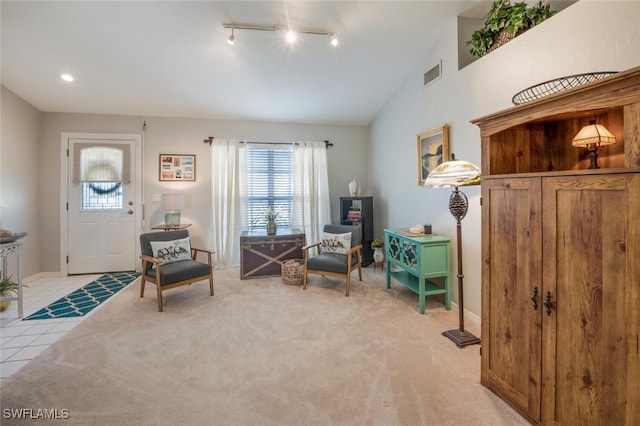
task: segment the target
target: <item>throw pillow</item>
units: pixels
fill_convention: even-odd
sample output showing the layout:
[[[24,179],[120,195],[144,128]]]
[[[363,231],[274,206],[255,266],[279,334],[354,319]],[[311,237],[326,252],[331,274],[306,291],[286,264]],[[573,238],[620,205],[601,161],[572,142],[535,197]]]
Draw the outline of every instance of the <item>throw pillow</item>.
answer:
[[[321,248],[323,252],[333,253],[346,254],[351,247],[351,233],[335,234],[324,232],[322,241]]]
[[[162,264],[166,264],[176,262],[187,260],[192,260],[191,255],[190,239],[187,238],[169,241],[151,241],[151,245],[153,256],[163,260]]]

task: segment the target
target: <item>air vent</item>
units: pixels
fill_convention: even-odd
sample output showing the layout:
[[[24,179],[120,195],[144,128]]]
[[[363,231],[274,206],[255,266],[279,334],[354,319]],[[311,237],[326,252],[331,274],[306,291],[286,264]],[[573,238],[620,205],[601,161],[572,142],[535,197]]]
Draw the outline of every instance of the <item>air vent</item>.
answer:
[[[424,73],[424,86],[426,86],[441,77],[441,62],[436,65]]]

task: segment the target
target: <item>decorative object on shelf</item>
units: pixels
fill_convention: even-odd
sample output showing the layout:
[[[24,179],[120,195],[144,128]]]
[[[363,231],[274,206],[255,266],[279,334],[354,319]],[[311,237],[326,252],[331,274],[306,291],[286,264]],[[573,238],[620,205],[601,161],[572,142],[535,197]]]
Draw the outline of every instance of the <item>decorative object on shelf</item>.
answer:
[[[532,27],[542,22],[557,13],[551,9],[549,3],[540,1],[537,4],[530,7],[524,1],[511,4],[510,0],[496,0],[492,4],[488,13],[483,27],[475,31],[465,45],[470,46],[469,51],[474,56],[481,57],[503,45]]]
[[[423,230],[425,234],[430,235],[432,234],[432,225],[430,224],[425,224]]]
[[[159,181],[196,181],[196,155],[165,154],[160,154],[159,159]]]
[[[434,169],[425,182],[425,186],[437,188],[454,188],[449,201],[449,208],[450,212],[457,222],[457,236],[458,284],[459,328],[443,332],[443,335],[452,340],[459,348],[480,343],[480,339],[464,329],[464,306],[463,283],[462,244],[462,232],[461,221],[466,216],[468,209],[468,200],[465,194],[458,190],[458,186],[480,185],[480,169],[472,163],[456,159],[453,153],[450,160],[440,165]]]
[[[600,146],[614,144],[616,143],[616,138],[607,128],[600,124],[596,124],[596,120],[591,120],[588,125],[584,126],[572,140],[572,145],[576,147],[586,147],[591,156],[591,161],[589,169],[596,169],[600,168],[597,161],[597,152]]]
[[[28,235],[28,232],[24,232],[12,233],[11,231],[2,229],[4,230],[0,230],[0,243],[8,243],[17,241],[23,238],[27,235]]]
[[[409,228],[409,232],[412,234],[422,234],[424,230],[423,226],[418,224]]]
[[[161,209],[165,211],[165,226],[180,226],[181,216],[180,210],[184,209],[184,194],[177,194],[161,194]]]
[[[3,276],[0,280],[0,297],[5,298],[13,297],[17,296],[18,292],[19,286],[18,282],[14,281],[11,276]],[[10,300],[2,300],[0,303],[0,312],[5,311],[10,305],[12,301]]]
[[[277,213],[271,208],[269,208],[266,212],[264,218],[267,223],[266,226],[266,231],[268,235],[273,235],[277,233],[277,226],[276,222],[275,222],[277,218],[279,213]]]
[[[362,219],[362,212],[360,207],[354,206],[352,205],[349,209],[348,213],[347,214],[347,220],[353,222],[351,223],[356,223],[361,221]]]
[[[578,74],[559,78],[543,82],[530,87],[519,92],[512,97],[512,102],[515,106],[530,101],[565,90],[569,89],[597,80],[616,74],[618,72],[612,71],[598,72]]]
[[[425,180],[431,171],[449,157],[448,125],[443,125],[438,127],[422,132],[417,135],[417,149],[418,171],[418,185],[422,186]]]
[[[360,183],[358,182],[355,179],[351,181],[348,186],[350,195],[350,196],[354,197],[359,195],[358,194],[360,190]]]
[[[376,269],[379,265],[384,271],[384,260],[385,256],[384,251],[384,241],[376,239],[371,242],[371,247],[374,251],[373,255],[374,263],[374,272]]]

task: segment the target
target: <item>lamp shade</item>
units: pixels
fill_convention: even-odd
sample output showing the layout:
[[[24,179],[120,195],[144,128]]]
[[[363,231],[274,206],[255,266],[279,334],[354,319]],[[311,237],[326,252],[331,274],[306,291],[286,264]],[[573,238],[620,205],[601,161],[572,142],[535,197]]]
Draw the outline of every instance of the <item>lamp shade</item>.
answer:
[[[473,164],[466,161],[453,159],[445,162],[439,165],[429,173],[425,181],[424,186],[436,188],[443,188],[475,185],[479,185],[481,180],[481,172],[479,168]]]
[[[184,209],[184,194],[161,194],[161,210],[180,210]]]
[[[583,147],[608,145],[616,143],[616,138],[607,128],[600,124],[596,124],[595,121],[591,121],[589,125],[584,126],[572,140],[572,145],[576,147]]]

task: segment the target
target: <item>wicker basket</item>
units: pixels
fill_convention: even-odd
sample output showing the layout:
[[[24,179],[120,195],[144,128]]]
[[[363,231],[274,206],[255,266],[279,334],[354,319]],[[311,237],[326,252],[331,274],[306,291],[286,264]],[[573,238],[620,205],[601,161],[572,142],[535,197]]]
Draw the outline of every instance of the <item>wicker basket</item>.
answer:
[[[281,273],[284,284],[289,285],[301,285],[303,281],[304,271],[304,259],[289,259],[282,261],[281,266]]]

